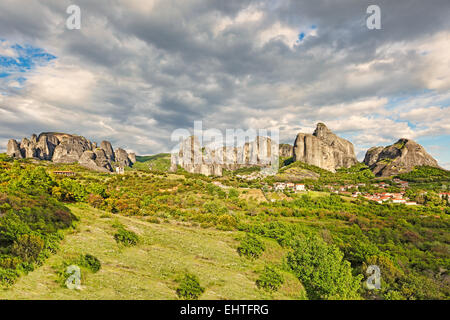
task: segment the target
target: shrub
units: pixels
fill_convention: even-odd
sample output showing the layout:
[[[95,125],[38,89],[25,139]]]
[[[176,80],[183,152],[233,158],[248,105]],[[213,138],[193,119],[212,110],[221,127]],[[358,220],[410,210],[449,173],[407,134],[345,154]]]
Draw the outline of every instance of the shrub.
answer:
[[[228,213],[228,210],[226,206],[224,205],[219,201],[215,200],[216,201],[212,201],[206,202],[203,206],[203,207],[206,211],[210,213],[219,215]]]
[[[197,300],[205,290],[200,284],[199,280],[195,275],[191,274],[185,274],[183,278],[180,282],[180,284],[176,291],[177,295],[182,299],[191,300]]]
[[[239,254],[252,259],[257,259],[264,252],[265,248],[264,244],[257,236],[249,234],[247,234],[245,238],[241,240],[241,243],[237,250]]]
[[[0,283],[4,285],[8,286],[12,285],[19,276],[18,272],[16,270],[8,269],[4,269],[0,268]]]
[[[92,255],[88,254],[81,256],[79,262],[80,265],[88,269],[94,273],[98,272],[101,268],[101,263],[99,260],[99,259]]]
[[[19,237],[14,243],[11,248],[12,254],[21,258],[25,262],[32,262],[36,261],[38,257],[44,246],[44,241],[38,236],[25,234]]]
[[[103,205],[104,201],[103,197],[99,196],[101,195],[94,194],[90,194],[88,197],[88,202],[91,206],[95,208],[99,208]]]
[[[233,216],[228,214],[224,214],[219,217],[217,222],[219,226],[226,230],[230,230],[237,227],[237,219]]]
[[[269,266],[265,266],[265,267],[259,278],[256,280],[256,284],[258,287],[263,289],[267,291],[277,291],[281,286],[284,282],[283,276],[281,275],[275,267]]]
[[[239,196],[239,191],[236,189],[232,188],[230,189],[228,194],[229,198],[238,198]]]
[[[115,240],[119,243],[121,243],[126,246],[130,246],[135,245],[138,243],[139,239],[138,235],[132,231],[127,230],[120,226],[117,232],[114,236]]]

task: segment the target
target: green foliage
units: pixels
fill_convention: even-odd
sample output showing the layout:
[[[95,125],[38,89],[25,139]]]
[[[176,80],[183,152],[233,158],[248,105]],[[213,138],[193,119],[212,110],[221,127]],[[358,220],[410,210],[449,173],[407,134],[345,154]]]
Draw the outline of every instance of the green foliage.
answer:
[[[114,236],[116,242],[120,243],[126,246],[131,246],[135,245],[139,242],[139,238],[137,234],[134,232],[126,229],[122,227],[119,227],[118,230]]]
[[[101,268],[101,263],[98,258],[95,257],[95,256],[88,254],[84,254],[86,255],[81,255],[78,264],[79,262],[79,265],[84,267],[88,269],[94,273],[98,272]]]
[[[229,190],[228,197],[231,198],[238,198],[240,194],[238,190],[234,188],[232,188]]]
[[[176,290],[177,295],[180,299],[191,300],[196,300],[202,295],[205,290],[200,284],[198,277],[192,274],[188,273],[184,275],[184,276],[181,280],[179,286]]]
[[[444,169],[427,166],[417,166],[412,171],[398,175],[397,177],[403,180],[411,182],[427,182],[446,181],[450,181],[450,171],[444,170]]]
[[[352,269],[349,262],[343,259],[344,255],[335,245],[327,245],[322,239],[315,237],[311,237],[302,240],[298,240],[294,247],[294,251],[289,253],[287,257],[287,264],[303,284],[310,299],[360,299],[358,292],[362,275],[355,277],[352,274]]]
[[[33,235],[29,234],[26,234],[19,237],[13,244],[11,248],[11,253],[16,256],[21,258],[25,262],[32,262],[36,261],[40,253],[44,247],[44,241],[38,236]]]
[[[245,238],[242,239],[240,244],[237,250],[240,255],[251,259],[255,259],[259,258],[264,251],[265,250],[265,246],[263,241],[261,240],[256,236],[251,234],[246,234]]]
[[[143,171],[166,172],[170,169],[170,154],[166,153],[162,153],[157,155],[149,156],[136,156],[137,162],[133,165],[133,169],[141,170]]]
[[[82,202],[86,200],[89,193],[86,189],[84,185],[83,185],[77,181],[72,179],[64,178],[59,183],[59,187],[57,191],[53,190],[53,192],[60,200],[69,201],[73,201]]]
[[[203,206],[203,207],[207,212],[218,215],[225,214],[229,211],[228,210],[227,207],[223,205],[220,201],[214,200],[215,201],[210,201],[205,203]]]
[[[261,273],[259,277],[256,281],[256,285],[260,288],[261,288],[267,291],[277,291],[281,286],[284,282],[284,279],[282,275],[275,267],[271,266],[265,266],[264,270]]]

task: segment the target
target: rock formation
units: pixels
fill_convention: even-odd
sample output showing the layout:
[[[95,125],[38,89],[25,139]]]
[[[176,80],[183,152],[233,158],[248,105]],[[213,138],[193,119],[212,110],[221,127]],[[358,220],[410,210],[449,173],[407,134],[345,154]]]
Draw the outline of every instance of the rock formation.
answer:
[[[206,175],[211,175],[222,176],[222,169],[235,170],[244,167],[250,167],[255,166],[264,167],[278,166],[278,144],[272,142],[271,138],[263,137],[257,137],[254,141],[245,143],[243,146],[238,147],[228,146],[216,149],[206,147],[202,148],[196,136],[191,136],[183,141],[180,145],[179,151],[171,154],[171,171],[175,171],[178,165],[192,173],[198,173]]]
[[[284,158],[288,158],[293,157],[293,151],[294,149],[292,145],[288,144],[280,144],[279,147],[279,156]]]
[[[120,166],[124,167],[128,167],[132,165],[132,163],[128,156],[128,154],[124,149],[118,148],[115,152],[115,157],[117,164],[118,162]]]
[[[13,157],[19,159],[23,158],[22,152],[21,152],[19,143],[15,140],[9,140],[7,146],[7,154],[11,157]]]
[[[115,155],[114,151],[110,142],[106,141],[102,141],[100,145],[100,148],[104,150],[109,160],[114,162],[115,160]]]
[[[339,168],[344,167],[350,167],[358,162],[354,151],[354,147],[352,143],[344,139],[337,136],[333,133],[322,123],[318,123],[316,128],[313,134],[309,134],[299,133],[296,138],[293,149],[294,161],[301,161],[334,172]]]
[[[20,145],[16,140],[12,139],[8,141],[7,154],[12,157],[17,159],[26,158],[35,158],[35,159],[52,161],[56,163],[74,163],[78,162],[81,165],[93,170],[108,172],[112,172],[117,158],[118,166],[130,166],[134,163],[136,158],[134,154],[128,154],[125,150],[118,148],[115,153],[110,142],[106,141],[102,141],[98,149],[96,142],[92,142],[81,136],[62,133],[45,132],[37,136],[33,134],[30,139],[23,138]]]
[[[412,140],[402,138],[392,145],[385,147],[373,147],[368,150],[365,156],[364,163],[369,166],[376,176],[385,177],[407,172],[411,171],[416,166],[420,166],[425,165],[435,167],[439,167],[437,161],[432,156],[427,153],[423,147]]]

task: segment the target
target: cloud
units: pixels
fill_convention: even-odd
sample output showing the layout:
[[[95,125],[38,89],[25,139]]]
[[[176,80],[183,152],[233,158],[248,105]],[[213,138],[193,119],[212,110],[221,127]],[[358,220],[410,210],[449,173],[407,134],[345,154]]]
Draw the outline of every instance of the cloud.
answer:
[[[13,67],[14,78],[0,80],[0,142],[44,131],[67,131],[84,135],[93,140],[109,139],[115,144],[144,155],[171,150],[170,133],[177,128],[192,128],[194,120],[203,120],[204,128],[280,128],[281,141],[292,143],[298,131],[311,132],[318,121],[322,121],[339,134],[351,140],[360,154],[369,146],[389,144],[402,137],[424,140],[425,145],[445,145],[445,136],[449,134],[448,116],[450,97],[449,43],[450,29],[450,6],[446,0],[438,0],[428,3],[417,1],[379,1],[382,17],[382,30],[368,30],[365,25],[366,11],[369,1],[279,1],[247,0],[101,1],[78,0],[82,15],[82,30],[66,30],[65,23],[68,0],[26,1],[5,0],[0,3],[0,44],[0,56],[14,60],[27,53],[14,48],[34,48],[38,54],[47,54],[55,58],[48,61],[34,56],[30,61],[34,63],[32,69]],[[450,162],[450,155],[443,153],[437,155],[439,162]]]

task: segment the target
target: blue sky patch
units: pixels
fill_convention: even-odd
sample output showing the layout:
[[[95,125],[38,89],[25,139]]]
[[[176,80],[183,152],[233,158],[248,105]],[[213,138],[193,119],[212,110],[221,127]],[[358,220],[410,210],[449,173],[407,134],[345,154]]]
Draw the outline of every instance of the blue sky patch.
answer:
[[[7,82],[17,81],[22,85],[26,80],[26,74],[39,66],[44,66],[57,57],[45,51],[44,49],[27,45],[13,44],[8,47],[14,54],[13,56],[0,54],[0,79]],[[0,41],[4,46],[7,42],[1,38]]]

